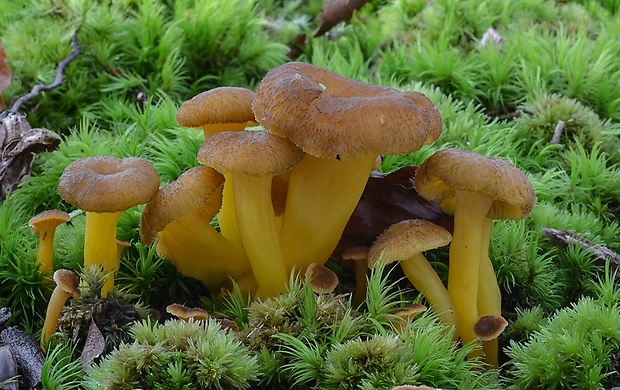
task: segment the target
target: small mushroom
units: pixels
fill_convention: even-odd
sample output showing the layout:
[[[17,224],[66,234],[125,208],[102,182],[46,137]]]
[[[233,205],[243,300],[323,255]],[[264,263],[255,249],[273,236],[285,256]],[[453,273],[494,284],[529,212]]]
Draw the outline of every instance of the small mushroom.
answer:
[[[346,249],[342,252],[341,257],[343,261],[354,261],[355,277],[355,289],[352,296],[352,303],[357,306],[361,304],[365,299],[366,297],[369,268],[368,261],[369,248],[365,246],[354,246]]]
[[[41,345],[44,349],[52,335],[56,332],[60,316],[67,301],[71,296],[79,294],[79,281],[76,275],[72,271],[65,269],[59,269],[54,272],[53,279],[56,284],[49,301],[46,313],[44,324],[41,333]]]
[[[332,293],[338,285],[339,280],[336,274],[330,269],[322,265],[316,263],[312,263],[307,268],[305,274],[306,279],[310,284],[313,291],[318,294],[323,294]]]
[[[134,206],[148,202],[155,194],[159,188],[159,176],[153,166],[145,159],[132,157],[123,159],[107,156],[81,158],[74,161],[64,171],[59,180],[58,191],[65,201],[85,211],[86,219],[84,250],[84,266],[88,268],[93,267],[101,267],[109,275],[100,293],[105,296],[114,284],[114,277],[120,266],[117,255],[116,234],[116,226],[122,212]]]
[[[71,217],[68,213],[58,210],[47,210],[31,218],[28,222],[28,224],[32,233],[38,234],[39,238],[39,243],[36,261],[40,266],[39,271],[44,274],[51,273],[53,270],[53,247],[55,232],[58,225],[70,221]]]
[[[462,341],[466,343],[476,339],[472,329],[479,318],[481,307],[497,309],[501,304],[495,273],[486,268],[481,274],[482,267],[489,267],[488,250],[491,225],[490,218],[520,219],[528,215],[533,207],[535,200],[535,193],[525,174],[506,160],[484,156],[473,152],[454,149],[445,149],[435,153],[419,166],[415,178],[415,188],[421,196],[431,201],[437,202],[444,211],[454,215],[453,239],[450,248],[450,258],[448,284],[448,290],[453,300],[459,318],[461,329],[460,333]],[[485,359],[496,359],[497,352],[485,351]],[[482,285],[490,294],[482,297],[479,293]],[[471,356],[479,352],[473,352]]]
[[[117,258],[119,262],[119,263],[126,248],[128,248],[131,246],[131,242],[117,238],[116,240],[117,254]]]
[[[181,304],[174,303],[166,306],[166,311],[170,314],[178,318],[183,321],[187,321],[191,319],[198,321],[203,321],[209,319],[210,317],[209,313],[205,310],[201,308],[190,308],[186,306]]]
[[[201,93],[186,101],[181,105],[176,115],[177,123],[182,126],[193,128],[199,128],[204,131],[205,139],[221,131],[229,131],[242,130],[249,126],[255,125],[254,115],[252,111],[252,102],[256,93],[248,89],[237,87],[218,87]]]
[[[202,164],[213,167],[223,174],[230,174],[234,182],[234,201],[237,217],[237,223],[241,234],[242,244],[246,252],[258,284],[257,298],[273,297],[285,291],[288,275],[281,248],[272,200],[272,176],[286,172],[301,160],[304,153],[288,139],[272,135],[264,131],[239,131],[237,132],[221,132],[209,138],[201,147],[198,153],[198,161]]]
[[[474,325],[473,331],[475,336],[481,340],[486,341],[490,341],[498,338],[499,336],[504,330],[507,327],[508,323],[503,317],[499,315],[494,315],[489,314],[480,316],[478,320]]]
[[[415,318],[426,311],[427,307],[425,305],[414,303],[398,309],[392,313],[395,319],[392,324],[396,332],[398,333],[402,332],[404,328],[410,324]]]
[[[374,268],[379,262],[386,264],[398,261],[405,274],[417,290],[421,292],[437,313],[438,317],[446,326],[454,328],[454,337],[459,338],[459,325],[458,316],[454,308],[453,301],[435,270],[422,252],[448,245],[452,237],[448,231],[428,221],[419,219],[400,221],[390,226],[385,232],[378,236],[369,251],[369,267]]]
[[[300,62],[291,62],[276,67],[269,71],[258,86],[253,106],[257,121],[270,133],[290,139],[307,154],[291,171],[284,215],[280,234],[283,254],[289,271],[294,268],[302,272],[312,262],[324,264],[333,252],[355,207],[359,200],[379,154],[401,154],[413,152],[437,136],[441,131],[441,120],[438,112],[427,98],[415,92],[405,93],[391,88],[367,84],[344,77],[320,67]]]

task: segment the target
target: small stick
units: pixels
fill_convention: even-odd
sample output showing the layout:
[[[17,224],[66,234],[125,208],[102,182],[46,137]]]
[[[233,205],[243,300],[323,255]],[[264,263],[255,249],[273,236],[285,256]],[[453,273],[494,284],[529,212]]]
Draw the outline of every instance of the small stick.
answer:
[[[561,137],[564,129],[565,123],[563,120],[559,120],[555,128],[553,136],[551,142],[551,144],[560,144]]]
[[[542,232],[549,240],[553,244],[562,248],[567,248],[569,244],[577,245],[585,249],[590,251],[597,260],[611,263],[615,269],[620,268],[620,255],[603,245],[597,244],[582,237],[578,234],[574,232],[566,230],[560,230],[549,228],[543,228]]]
[[[40,92],[52,90],[62,84],[64,69],[82,53],[77,38],[77,31],[70,39],[72,50],[70,54],[58,64],[54,81],[47,85],[42,83],[35,85],[29,93],[17,99],[11,107],[0,114],[0,119],[2,119],[9,114],[16,114],[24,103],[38,96]]]

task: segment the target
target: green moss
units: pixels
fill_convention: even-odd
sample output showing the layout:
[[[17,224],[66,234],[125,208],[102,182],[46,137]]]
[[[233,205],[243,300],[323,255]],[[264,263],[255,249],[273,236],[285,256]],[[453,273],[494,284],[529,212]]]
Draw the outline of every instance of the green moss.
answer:
[[[249,389],[258,378],[259,370],[256,358],[228,331],[222,329],[216,321],[196,322],[192,320],[188,322],[170,320],[163,324],[143,322],[134,325],[130,330],[132,342],[122,345],[98,364],[88,370],[84,385],[88,389],[126,389],[145,388],[162,389],[166,388],[183,389],[197,388],[210,389],[222,389],[226,388]]]
[[[604,388],[605,379],[612,374],[611,359],[620,349],[620,332],[617,325],[620,321],[620,313],[617,305],[608,305],[598,299],[584,298],[568,307],[559,311],[547,321],[523,343],[512,343],[506,352],[512,360],[508,366],[513,388],[523,389],[544,388],[554,389],[563,388],[598,389]]]

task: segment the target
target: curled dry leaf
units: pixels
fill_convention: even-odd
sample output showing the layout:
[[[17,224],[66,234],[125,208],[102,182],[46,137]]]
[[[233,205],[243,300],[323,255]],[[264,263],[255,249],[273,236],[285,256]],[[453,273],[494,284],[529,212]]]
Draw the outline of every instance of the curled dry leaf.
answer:
[[[330,0],[324,3],[322,12],[318,14],[317,18],[319,19],[320,23],[314,34],[315,37],[321,36],[330,30],[339,23],[350,19],[354,11],[359,9],[371,0]]]
[[[418,195],[414,187],[414,180],[417,167],[413,166],[406,166],[390,173],[372,172],[359,202],[347,224],[337,247],[333,254],[335,258],[340,259],[343,251],[347,248],[358,246],[370,247],[378,235],[393,224],[408,219],[425,219],[445,228],[448,232],[453,230],[453,218],[442,211],[437,204],[428,201]]]
[[[44,151],[50,151],[57,148],[61,140],[59,136],[49,130],[41,128],[31,128],[24,114],[9,114],[0,120],[0,202],[6,198],[7,193],[16,188],[23,180],[29,176],[31,167],[34,160],[35,155]]]
[[[105,349],[105,340],[103,335],[97,326],[94,321],[91,320],[86,339],[84,347],[83,347],[80,359],[84,368],[90,367],[95,361],[98,358],[102,355]]]

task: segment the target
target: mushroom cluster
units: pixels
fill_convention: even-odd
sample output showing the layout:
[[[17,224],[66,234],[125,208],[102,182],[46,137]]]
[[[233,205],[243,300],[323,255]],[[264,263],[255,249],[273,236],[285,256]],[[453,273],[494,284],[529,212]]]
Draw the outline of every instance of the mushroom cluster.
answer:
[[[182,274],[200,280],[215,296],[237,284],[244,293],[261,300],[284,292],[292,275],[303,275],[313,280],[327,274],[323,267],[336,248],[346,226],[361,197],[371,172],[382,154],[409,154],[438,139],[442,129],[440,113],[424,95],[360,82],[307,63],[290,62],[269,70],[255,92],[244,88],[220,87],[202,93],[181,105],[176,117],[179,125],[203,130],[205,139],[196,156],[199,163],[160,189],[157,172],[145,160],[132,158],[92,157],[74,161],[61,176],[58,189],[64,200],[86,211],[85,264],[103,267],[111,275],[103,290],[104,295],[111,288],[118,263],[115,229],[120,212],[135,205],[146,203],[140,222],[140,240],[146,245],[155,245],[158,254],[172,263]],[[463,343],[476,342],[483,346],[477,350],[491,364],[497,364],[497,335],[506,326],[501,316],[501,297],[488,252],[493,219],[523,219],[533,208],[535,194],[526,176],[507,161],[460,150],[448,149],[435,153],[417,168],[414,185],[418,194],[455,217],[452,233],[423,219],[400,221],[378,236],[371,248],[359,248],[345,255],[356,262],[358,290],[364,288],[367,269],[397,261],[410,281]],[[31,221],[33,231],[41,235],[41,270],[50,270],[48,241],[64,216],[49,222]],[[448,285],[444,285],[422,252],[450,245]],[[333,290],[332,284],[316,288],[317,292]],[[353,299],[358,303],[364,299],[358,291]],[[211,224],[217,218],[219,230]]]
[[[212,178],[181,185],[189,172],[160,190],[147,205],[141,219],[141,237],[144,244],[156,243],[158,253],[175,264],[182,273],[200,279],[214,294],[231,284],[225,279],[232,279],[255,298],[271,297],[283,293],[292,272],[302,276],[311,264],[324,265],[338,244],[347,222],[358,203],[371,172],[380,154],[401,154],[410,153],[437,139],[443,129],[439,112],[423,94],[358,82],[308,63],[290,62],[269,70],[255,92],[239,88],[221,87],[202,93],[183,104],[177,114],[177,122],[183,126],[203,129],[205,140],[197,154],[199,169],[210,170]],[[219,233],[208,227],[216,212],[220,228]]]

